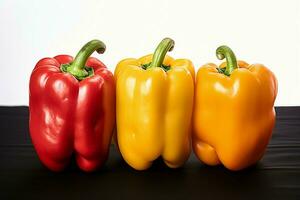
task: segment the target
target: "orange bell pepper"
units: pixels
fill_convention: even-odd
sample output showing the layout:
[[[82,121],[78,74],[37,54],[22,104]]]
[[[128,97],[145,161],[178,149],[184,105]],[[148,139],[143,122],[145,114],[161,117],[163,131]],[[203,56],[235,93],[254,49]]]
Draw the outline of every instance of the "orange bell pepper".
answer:
[[[222,164],[227,168],[231,170],[240,170],[252,165],[262,158],[264,152],[271,137],[273,128],[275,123],[275,116],[274,103],[277,93],[277,81],[273,73],[262,64],[254,64],[250,65],[243,61],[237,61],[234,54],[230,48],[226,46],[222,46],[217,49],[216,54],[219,60],[226,58],[226,62],[222,64],[218,67],[214,64],[210,63],[202,66],[198,71],[196,80],[194,113],[193,126],[194,130],[193,137],[193,148],[196,155],[203,163],[210,165],[215,165]]]

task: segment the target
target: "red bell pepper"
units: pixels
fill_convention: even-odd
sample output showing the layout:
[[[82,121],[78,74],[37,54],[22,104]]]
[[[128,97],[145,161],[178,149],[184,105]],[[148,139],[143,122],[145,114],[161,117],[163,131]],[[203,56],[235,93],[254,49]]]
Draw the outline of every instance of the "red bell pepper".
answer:
[[[85,171],[93,171],[100,167],[105,161],[108,155],[109,147],[115,123],[115,85],[113,75],[102,62],[95,58],[89,57],[95,50],[99,53],[104,53],[105,49],[105,44],[98,40],[92,40],[82,48],[74,59],[68,55],[59,55],[53,58],[42,58],[36,65],[31,75],[30,82],[30,97],[29,101],[30,117],[29,123],[32,142],[42,163],[50,169],[54,171],[60,171],[66,168],[72,155],[75,155],[78,166]]]

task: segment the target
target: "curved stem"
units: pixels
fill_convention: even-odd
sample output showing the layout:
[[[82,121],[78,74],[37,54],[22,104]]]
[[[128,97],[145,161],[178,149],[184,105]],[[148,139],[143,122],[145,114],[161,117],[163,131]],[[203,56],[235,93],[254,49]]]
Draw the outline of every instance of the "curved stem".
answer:
[[[81,80],[85,78],[90,75],[89,74],[88,72],[85,68],[85,65],[87,60],[91,54],[95,51],[96,51],[100,54],[104,53],[106,48],[105,44],[102,41],[98,40],[93,40],[85,44],[77,54],[73,62],[68,66],[66,70],[78,79]]]
[[[224,60],[222,59],[226,58],[226,68],[224,74],[228,76],[230,76],[233,71],[237,68],[238,68],[236,57],[232,50],[227,46],[223,45],[223,46],[218,47],[216,51],[216,55],[219,60]]]
[[[163,63],[165,57],[168,51],[172,51],[174,47],[175,43],[174,40],[173,40],[169,38],[164,38],[159,44],[156,49],[153,55],[152,61],[148,69],[154,67],[161,67]]]

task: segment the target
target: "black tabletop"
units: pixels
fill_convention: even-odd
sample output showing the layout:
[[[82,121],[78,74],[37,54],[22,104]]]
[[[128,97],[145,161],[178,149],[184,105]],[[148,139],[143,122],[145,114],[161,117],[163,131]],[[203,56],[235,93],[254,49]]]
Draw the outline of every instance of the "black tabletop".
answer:
[[[136,171],[127,165],[114,147],[111,147],[109,159],[103,168],[93,173],[85,173],[78,170],[75,163],[71,163],[70,167],[65,172],[55,173],[48,170],[40,163],[31,143],[28,131],[28,107],[0,107],[0,199],[19,199],[23,198],[34,199],[159,199],[261,199],[269,198],[274,199],[300,199],[300,107],[282,107],[276,108],[277,114],[276,126],[273,132],[273,136],[263,159],[256,165],[248,169],[238,172],[230,172],[221,166],[215,167],[206,166],[198,161],[193,154],[183,167],[178,169],[168,169],[161,160],[157,160],[149,170],[143,171]]]

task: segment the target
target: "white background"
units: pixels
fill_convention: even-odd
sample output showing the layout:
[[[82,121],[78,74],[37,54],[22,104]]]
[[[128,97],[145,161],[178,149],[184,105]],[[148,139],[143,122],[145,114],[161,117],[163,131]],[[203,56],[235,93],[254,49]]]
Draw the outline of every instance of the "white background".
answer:
[[[167,36],[173,38],[176,42],[174,50],[169,54],[176,58],[188,58],[192,60],[196,68],[208,62],[219,62],[215,56],[215,49],[220,45],[224,44],[228,45],[234,50],[237,57],[251,63],[259,62],[264,64],[276,74],[279,84],[279,92],[275,105],[282,106],[300,105],[300,1],[296,0],[222,0],[187,0],[183,1],[167,0],[151,0],[147,1],[137,0],[118,1],[114,0],[67,1],[57,0],[46,1],[36,0],[13,1],[9,0],[0,0],[0,74],[0,105],[28,105],[28,84],[31,71],[36,63],[40,58],[60,54],[70,54],[74,56],[83,44],[92,39],[97,38],[105,42],[108,50],[102,55],[93,55],[102,60],[112,71],[119,60],[128,57],[139,57],[152,52],[161,39]]]

